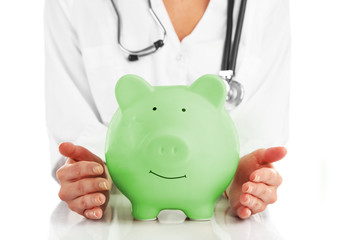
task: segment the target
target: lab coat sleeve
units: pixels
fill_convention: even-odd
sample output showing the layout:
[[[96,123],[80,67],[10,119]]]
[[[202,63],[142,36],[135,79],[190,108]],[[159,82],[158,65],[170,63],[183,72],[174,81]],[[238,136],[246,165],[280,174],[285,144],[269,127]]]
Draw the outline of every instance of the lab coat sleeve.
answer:
[[[55,179],[55,171],[64,164],[66,158],[61,155],[58,150],[58,146],[61,142],[68,141],[86,148],[104,160],[104,144],[107,127],[102,122],[91,93],[84,67],[81,50],[76,30],[72,25],[72,20],[71,9],[73,2],[72,0],[45,0],[44,17],[45,41],[45,84],[46,118],[47,128],[49,137],[52,166],[52,174]]]
[[[289,1],[285,0],[276,0],[265,3],[266,9],[258,8],[250,30],[252,34],[248,35],[249,55],[258,60],[246,63],[242,66],[245,70],[239,73],[239,80],[245,82],[245,95],[244,104],[234,111],[233,116],[238,125],[238,129],[241,146],[240,155],[243,156],[257,149],[285,145],[288,139],[289,117],[290,66],[291,50],[291,43],[289,13]]]

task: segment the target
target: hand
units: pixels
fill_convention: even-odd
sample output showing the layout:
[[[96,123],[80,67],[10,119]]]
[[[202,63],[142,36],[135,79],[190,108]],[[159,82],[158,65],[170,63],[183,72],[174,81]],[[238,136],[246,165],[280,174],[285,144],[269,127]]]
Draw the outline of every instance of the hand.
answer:
[[[59,150],[61,154],[68,158],[63,166],[57,170],[56,174],[60,184],[59,196],[61,200],[65,201],[70,209],[87,218],[94,219],[99,219],[103,216],[103,212],[107,205],[109,198],[109,192],[112,182],[109,176],[107,168],[104,162],[98,157],[85,148],[71,144],[73,143],[64,142],[59,145]]]
[[[281,159],[288,153],[284,147],[273,147],[275,148],[261,149],[257,150],[241,158],[234,178],[228,190],[227,190],[231,207],[234,213],[236,213],[240,218],[245,219],[256,213],[264,211],[268,204],[274,203],[277,199],[277,188],[282,183],[282,179],[278,172],[274,168],[272,163]]]

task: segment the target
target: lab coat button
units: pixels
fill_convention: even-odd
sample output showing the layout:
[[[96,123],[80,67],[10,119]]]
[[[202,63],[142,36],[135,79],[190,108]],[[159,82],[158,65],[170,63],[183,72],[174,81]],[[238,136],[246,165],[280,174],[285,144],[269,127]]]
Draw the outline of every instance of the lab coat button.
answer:
[[[182,54],[178,54],[176,57],[177,62],[178,61],[182,61],[183,57],[183,55]]]

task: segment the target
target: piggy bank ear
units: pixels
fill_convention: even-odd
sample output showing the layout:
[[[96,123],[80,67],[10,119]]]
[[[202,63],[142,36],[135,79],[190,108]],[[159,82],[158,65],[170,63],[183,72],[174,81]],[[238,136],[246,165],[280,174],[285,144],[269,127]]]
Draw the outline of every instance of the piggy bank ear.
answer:
[[[225,84],[221,78],[219,76],[210,74],[205,74],[207,75],[204,75],[199,78],[189,86],[189,89],[193,92],[197,93],[205,98],[211,103],[218,108],[222,106],[224,106],[224,104],[226,100],[226,88]]]
[[[128,106],[136,101],[142,97],[148,94],[153,91],[153,87],[146,81],[142,78],[136,75],[130,74],[126,75],[125,75],[119,79],[117,83],[115,88],[115,92],[116,98],[120,108],[123,109],[127,108]]]

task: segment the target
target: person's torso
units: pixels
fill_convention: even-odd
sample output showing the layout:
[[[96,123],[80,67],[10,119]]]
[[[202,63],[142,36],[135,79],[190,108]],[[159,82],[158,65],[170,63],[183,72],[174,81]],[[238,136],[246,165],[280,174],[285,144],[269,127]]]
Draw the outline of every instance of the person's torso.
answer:
[[[137,61],[131,62],[127,61],[127,54],[119,48],[117,40],[117,17],[110,0],[73,0],[72,4],[71,21],[79,40],[85,68],[94,101],[104,124],[108,124],[118,107],[114,94],[116,81],[125,74],[137,74],[153,85],[159,86],[170,85],[189,85],[204,74],[218,74],[221,66],[226,30],[227,0],[211,0],[204,14],[192,32],[180,42],[172,25],[162,0],[151,0],[154,11],[167,31],[165,45],[154,54],[141,58]],[[248,1],[244,24],[239,48],[236,72],[236,79],[245,87],[245,97],[241,106],[230,114],[238,127],[240,138],[245,142],[254,137],[258,137],[267,126],[260,123],[262,117],[258,115],[254,117],[251,110],[267,103],[267,99],[276,93],[274,82],[269,83],[263,80],[253,80],[253,76],[256,76],[263,63],[262,56],[264,49],[262,38],[266,34],[271,34],[264,29],[265,19],[270,13],[270,9],[275,7],[280,0],[263,0],[259,2]],[[162,38],[163,33],[150,14],[147,1],[123,0],[115,0],[121,16],[121,42],[124,47],[130,50],[140,50]],[[240,1],[235,1],[234,16],[234,23],[236,22]],[[277,114],[275,122],[284,117]],[[267,139],[275,138],[272,131]],[[261,95],[255,94],[260,87]],[[245,120],[251,118],[254,122],[250,123]],[[284,95],[288,97],[288,92]],[[251,99],[250,103],[246,99]]]

